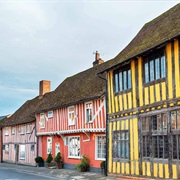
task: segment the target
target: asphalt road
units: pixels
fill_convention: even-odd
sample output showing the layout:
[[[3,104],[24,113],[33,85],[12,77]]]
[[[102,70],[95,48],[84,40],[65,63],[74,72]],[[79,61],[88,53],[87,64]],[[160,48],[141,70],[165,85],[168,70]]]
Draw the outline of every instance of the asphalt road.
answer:
[[[52,180],[54,179],[55,180],[59,178],[52,177],[48,177],[44,175],[44,176],[41,174],[37,175],[39,174],[28,173],[30,172],[24,172],[21,170],[12,169],[2,168],[1,166],[0,171],[0,180],[48,180],[52,179]]]

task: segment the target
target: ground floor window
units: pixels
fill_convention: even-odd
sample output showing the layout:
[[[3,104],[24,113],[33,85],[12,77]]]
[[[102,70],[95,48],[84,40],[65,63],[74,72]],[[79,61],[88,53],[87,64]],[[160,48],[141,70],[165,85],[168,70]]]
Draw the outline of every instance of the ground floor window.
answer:
[[[118,131],[113,131],[113,158],[128,159],[129,159],[129,131],[127,130],[116,130]]]
[[[69,157],[75,158],[80,157],[80,137],[76,136],[77,137],[69,137],[68,140],[68,153]]]
[[[47,140],[47,154],[52,153],[52,137],[48,137]]]
[[[168,111],[168,112],[150,116],[144,117],[141,118],[142,132],[141,131],[142,137],[142,158],[149,157],[160,159],[170,159],[168,158],[176,159],[180,160],[180,110],[176,110],[174,111]],[[169,124],[169,129],[168,127]],[[168,157],[171,156],[173,157]]]
[[[105,160],[106,150],[106,139],[105,135],[100,135],[96,136],[96,159],[103,160]]]
[[[25,158],[25,145],[19,145],[19,150],[20,156],[20,160],[24,160]]]

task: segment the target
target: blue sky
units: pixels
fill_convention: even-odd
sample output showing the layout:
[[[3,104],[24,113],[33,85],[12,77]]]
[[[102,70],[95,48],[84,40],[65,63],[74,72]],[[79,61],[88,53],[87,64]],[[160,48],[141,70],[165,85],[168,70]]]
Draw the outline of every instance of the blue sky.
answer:
[[[53,90],[67,77],[71,76],[92,66],[94,60],[94,56],[93,52],[97,51],[101,54],[101,58],[106,61],[116,56],[131,40],[135,36],[145,23],[152,20],[178,3],[178,1],[165,0],[163,1],[138,1],[134,0],[128,1],[103,1],[99,0],[95,1],[56,1],[50,0],[43,1],[33,0],[25,1],[21,0],[17,1],[0,0],[0,116],[14,113],[25,101],[38,96],[39,90],[39,81],[44,80],[51,80],[51,90]]]

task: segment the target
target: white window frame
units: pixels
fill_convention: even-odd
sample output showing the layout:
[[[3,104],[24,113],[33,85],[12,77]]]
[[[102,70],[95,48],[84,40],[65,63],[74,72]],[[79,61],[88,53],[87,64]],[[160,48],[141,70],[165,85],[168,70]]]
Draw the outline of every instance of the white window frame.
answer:
[[[85,117],[86,123],[91,123],[93,120],[93,104],[91,100],[90,102],[86,102],[85,105]],[[90,114],[87,114],[87,112],[89,112],[90,109]],[[88,110],[89,111],[87,111],[87,110]],[[90,116],[91,116],[91,117],[90,118]],[[87,119],[87,117],[88,117],[88,118]]]
[[[45,119],[45,113],[40,113],[40,119],[39,123],[40,125],[40,129],[44,129],[45,127],[46,120]]]
[[[78,158],[79,160],[80,156],[80,136],[69,136],[68,139],[68,158]],[[73,155],[69,154],[71,153],[71,148],[73,148],[73,145],[77,155]],[[74,142],[76,138],[79,142],[78,144],[78,141],[76,145],[73,141],[71,145],[71,141],[69,140],[74,139]]]
[[[9,144],[5,144],[5,153],[8,154],[9,154]]]
[[[98,137],[103,137],[105,141],[104,144],[105,142],[105,147],[106,145],[106,135],[104,134],[98,134],[100,135],[96,135],[95,142],[95,159],[98,160],[105,160],[105,158],[99,158],[98,155]],[[102,154],[102,150],[103,150],[101,147],[101,152]],[[106,151],[106,148],[105,149]],[[105,153],[106,153],[106,152],[105,151]]]
[[[52,118],[53,116],[53,111],[48,111],[48,118]]]
[[[52,155],[52,137],[47,137],[47,154],[51,153]]]
[[[14,135],[16,131],[16,129],[13,125],[13,127],[11,127],[11,134]]]
[[[9,134],[9,128],[7,127],[5,127],[5,136],[8,136]]]
[[[26,127],[26,131],[27,135],[29,133],[31,133],[32,125],[31,124],[27,124]]]
[[[25,160],[26,151],[25,146],[25,144],[20,144],[19,147],[19,159],[21,160]],[[23,153],[23,157],[22,155]]]
[[[68,125],[71,126],[71,125],[75,125],[75,106],[71,106],[69,107],[68,108]],[[72,109],[73,107],[73,111]],[[72,119],[72,117],[73,117],[73,118]]]
[[[20,125],[20,134],[25,134],[25,125]]]

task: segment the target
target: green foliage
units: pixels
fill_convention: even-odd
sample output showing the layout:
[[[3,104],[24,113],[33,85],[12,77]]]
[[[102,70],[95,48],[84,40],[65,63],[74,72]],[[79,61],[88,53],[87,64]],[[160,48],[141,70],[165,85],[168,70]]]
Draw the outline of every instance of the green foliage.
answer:
[[[89,161],[88,157],[84,156],[83,155],[79,164],[77,164],[75,168],[80,170],[83,171],[88,171],[89,169],[90,164],[89,166]]]
[[[44,161],[42,157],[40,156],[38,156],[34,159],[36,163],[43,163]]]
[[[103,161],[100,163],[100,167],[103,169],[105,169],[105,161]]]
[[[62,162],[62,159],[61,154],[62,153],[58,152],[54,160],[55,162],[60,163]]]
[[[46,163],[51,163],[53,159],[52,155],[53,154],[49,153],[47,159],[46,158]]]

